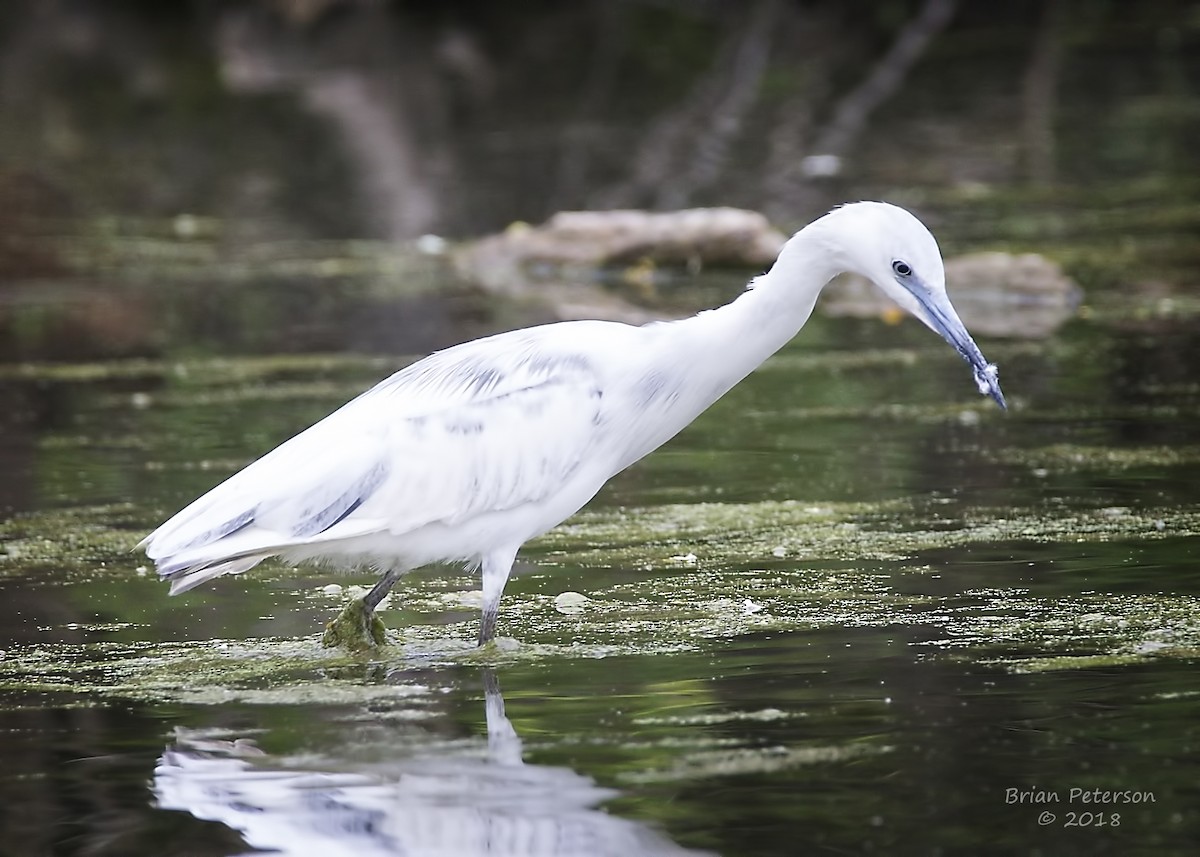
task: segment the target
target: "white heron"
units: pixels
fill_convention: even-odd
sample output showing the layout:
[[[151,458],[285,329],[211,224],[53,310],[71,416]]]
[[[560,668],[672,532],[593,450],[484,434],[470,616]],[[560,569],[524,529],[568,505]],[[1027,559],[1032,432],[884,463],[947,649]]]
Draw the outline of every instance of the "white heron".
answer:
[[[243,573],[270,556],[372,566],[383,572],[375,586],[341,615],[366,643],[383,641],[373,610],[404,572],[441,561],[481,566],[483,599],[479,644],[493,639],[501,597],[519,547],[577,512],[611,477],[661,446],[800,331],[825,284],[842,271],[861,274],[950,343],[972,367],[978,390],[1005,408],[995,366],[986,361],[946,296],[942,258],[934,237],[914,215],[891,204],[861,201],[837,208],[799,231],[784,245],[775,264],[733,302],[686,319],[638,326],[602,321],[561,322],[493,335],[437,352],[395,373],[202,496],[147,536],[141,544],[175,595],[221,575]]]

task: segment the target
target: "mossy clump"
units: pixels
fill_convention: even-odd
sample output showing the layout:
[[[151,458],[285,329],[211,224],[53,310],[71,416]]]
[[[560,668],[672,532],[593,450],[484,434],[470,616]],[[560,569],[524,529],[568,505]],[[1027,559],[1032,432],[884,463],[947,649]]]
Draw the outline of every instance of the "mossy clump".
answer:
[[[366,605],[362,597],[351,600],[335,619],[327,623],[321,643],[326,648],[340,648],[353,653],[370,652],[388,645],[386,627],[376,613]]]

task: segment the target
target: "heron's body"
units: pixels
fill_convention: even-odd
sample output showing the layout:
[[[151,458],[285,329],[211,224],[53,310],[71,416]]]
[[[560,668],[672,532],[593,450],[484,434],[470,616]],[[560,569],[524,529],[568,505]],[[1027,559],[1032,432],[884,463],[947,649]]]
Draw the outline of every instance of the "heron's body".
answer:
[[[944,301],[940,256],[930,234],[907,212],[876,202],[842,207],[799,233],[786,245],[776,265],[729,305],[680,321],[641,326],[595,321],[564,322],[504,333],[446,349],[401,370],[204,495],[149,535],[143,544],[176,593],[223,574],[244,572],[271,555],[376,566],[388,572],[367,601],[370,610],[402,572],[436,562],[479,563],[483,568],[484,613],[481,641],[492,636],[500,596],[519,546],[577,512],[614,475],[666,442],[800,330],[825,283],[842,270],[858,270],[879,281],[849,250],[857,210],[860,228],[909,230],[918,245],[905,252],[924,263]],[[966,344],[950,339],[973,364],[981,387],[989,380],[1001,402],[993,376],[963,329]]]

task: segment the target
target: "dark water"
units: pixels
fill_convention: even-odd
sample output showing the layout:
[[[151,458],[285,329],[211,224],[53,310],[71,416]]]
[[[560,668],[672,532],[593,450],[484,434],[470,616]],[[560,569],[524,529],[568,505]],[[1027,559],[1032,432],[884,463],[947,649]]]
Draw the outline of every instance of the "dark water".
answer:
[[[10,854],[673,854],[1192,854],[1200,841],[1197,504],[1200,339],[1192,319],[1101,303],[1051,341],[982,343],[1001,369],[1013,409],[1005,416],[975,396],[967,370],[918,326],[816,318],[794,343],[662,451],[619,477],[572,523],[528,547],[501,609],[502,652],[475,656],[475,582],[455,570],[414,575],[386,615],[400,642],[377,659],[331,657],[316,641],[340,601],[322,587],[367,581],[276,565],[172,599],[130,547],[154,524],[251,458],[321,416],[405,359],[293,356],[3,366],[4,547],[0,550],[0,825]],[[565,591],[587,596],[580,613],[554,599]]]

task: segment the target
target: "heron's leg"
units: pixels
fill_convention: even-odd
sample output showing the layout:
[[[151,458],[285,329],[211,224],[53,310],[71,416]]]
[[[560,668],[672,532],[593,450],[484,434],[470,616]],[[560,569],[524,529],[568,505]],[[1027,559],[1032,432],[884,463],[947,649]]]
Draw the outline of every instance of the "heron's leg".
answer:
[[[482,580],[483,602],[479,641],[479,645],[485,645],[494,638],[499,606],[505,585],[511,572],[517,548],[499,550],[485,556],[482,562]]]
[[[493,670],[486,668],[482,670],[485,694],[485,711],[488,739],[488,754],[491,761],[501,765],[518,766],[522,765],[522,743],[513,726],[505,714],[504,702],[498,681]]]
[[[373,611],[388,593],[392,587],[404,572],[397,569],[390,569],[382,576],[368,593],[362,599],[368,610]]]

